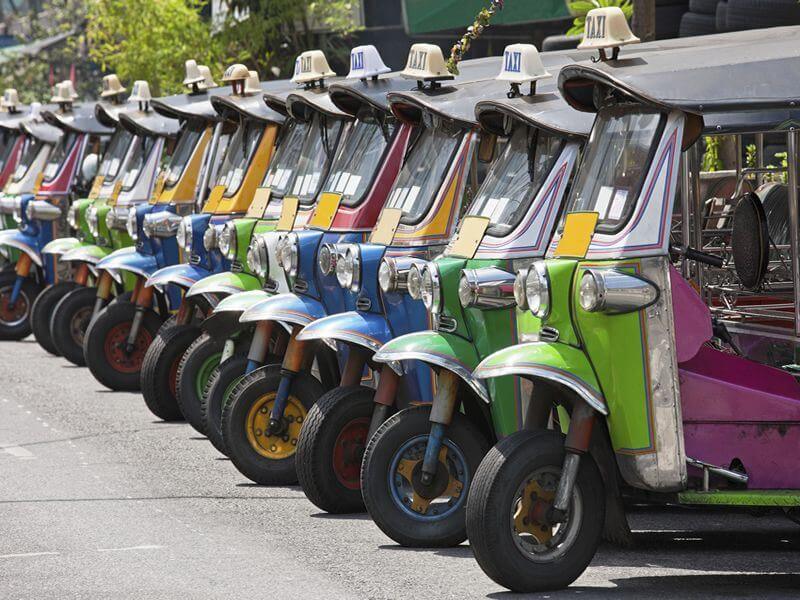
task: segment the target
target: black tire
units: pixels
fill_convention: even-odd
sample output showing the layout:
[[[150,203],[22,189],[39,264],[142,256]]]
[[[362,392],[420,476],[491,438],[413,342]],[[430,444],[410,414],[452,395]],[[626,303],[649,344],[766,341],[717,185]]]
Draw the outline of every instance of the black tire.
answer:
[[[716,15],[716,8],[719,0],[689,0],[689,10],[694,13],[710,15]]]
[[[420,449],[423,453],[431,429],[430,406],[413,406],[400,411],[388,419],[375,433],[369,441],[363,458],[361,476],[362,495],[368,512],[380,529],[399,544],[410,547],[447,547],[457,545],[466,540],[466,499],[470,482],[488,448],[488,442],[478,428],[461,413],[456,413],[444,436],[444,442],[449,448],[448,454],[455,450],[461,468],[460,479],[462,487],[452,507],[445,506],[445,513],[421,516],[413,513],[390,489],[390,481],[403,481],[399,473],[392,474],[395,459],[404,447],[413,443],[419,459],[414,474],[421,465]],[[418,482],[412,485],[415,492],[426,491]],[[448,462],[447,469],[448,479],[453,466]],[[442,462],[438,473],[445,473]],[[432,493],[437,498],[442,494]],[[437,477],[437,485],[442,481]]]
[[[84,358],[90,371],[99,382],[112,390],[125,391],[138,391],[140,387],[140,369],[146,350],[155,338],[163,320],[151,309],[146,309],[132,355],[119,356],[120,348],[120,340],[124,341],[130,329],[137,307],[128,301],[108,305],[91,322],[84,336]],[[106,354],[107,347],[113,354]]]
[[[15,270],[4,273],[0,274],[0,340],[13,341],[21,340],[31,334],[31,313],[33,304],[42,290],[41,286],[29,277],[23,281],[19,296],[12,313],[7,307],[7,302],[17,277]]]
[[[157,417],[165,421],[176,421],[183,420],[184,416],[178,404],[176,391],[178,366],[186,350],[200,334],[200,328],[192,324],[175,324],[174,319],[169,319],[160,329],[145,355],[140,375],[141,389],[145,403],[150,411]]]
[[[97,290],[93,287],[80,287],[67,293],[56,305],[51,315],[50,324],[51,335],[53,343],[60,355],[77,366],[86,366],[83,351],[83,341],[89,324],[96,299]]]
[[[678,37],[681,19],[688,7],[688,3],[684,1],[683,3],[667,5],[656,5],[655,31],[656,39],[665,39]]]
[[[800,5],[794,0],[728,0],[727,15],[727,26],[729,30],[734,31],[800,24]]]
[[[202,415],[201,398],[211,373],[219,364],[225,340],[213,338],[205,333],[201,333],[191,344],[182,355],[177,370],[176,393],[176,399],[180,410],[187,422],[199,433],[206,435],[205,426]]]
[[[244,377],[248,361],[245,353],[232,356],[217,366],[212,372],[201,397],[201,416],[205,433],[212,445],[223,454],[228,455],[228,451],[223,438],[221,424],[223,407],[229,394],[240,379]]]
[[[716,28],[718,32],[724,32],[728,31],[727,20],[727,10],[728,4],[724,1],[717,3],[717,6],[715,16],[715,22]]]
[[[476,474],[467,503],[467,529],[472,549],[479,564],[486,574],[500,585],[517,592],[537,592],[560,589],[568,586],[581,575],[591,561],[600,542],[604,522],[605,506],[604,485],[599,471],[590,454],[581,457],[575,488],[575,498],[580,501],[582,519],[575,525],[576,531],[565,528],[565,535],[574,535],[574,539],[564,553],[549,560],[541,556],[536,562],[523,553],[510,523],[510,517],[520,508],[516,500],[520,488],[534,472],[553,469],[555,476],[545,474],[555,486],[564,460],[564,438],[560,433],[552,431],[520,431],[509,436],[500,442],[487,454]],[[550,494],[555,490],[545,488]]]
[[[680,37],[688,37],[711,34],[716,32],[716,20],[714,15],[709,15],[686,12],[681,19],[679,33]]]
[[[36,340],[43,349],[49,353],[57,356],[60,354],[53,341],[50,328],[51,317],[55,307],[64,296],[79,285],[73,281],[65,281],[54,284],[48,285],[37,297],[32,306],[30,319],[32,332]]]
[[[542,51],[550,51],[575,49],[581,41],[583,36],[581,35],[552,35],[545,37],[542,43]]]
[[[268,411],[281,378],[281,364],[263,366],[243,377],[235,387],[223,409],[221,426],[225,445],[229,452],[229,457],[239,471],[254,482],[264,485],[289,485],[297,482],[295,463],[297,438],[308,411],[324,392],[321,384],[310,374],[303,372],[294,375],[286,415],[288,432],[282,436],[273,435],[265,436],[260,426],[269,416]],[[259,445],[258,438],[269,440],[263,442]],[[252,434],[252,443],[248,438]]]
[[[374,390],[361,386],[335,388],[325,393],[311,409],[298,439],[296,462],[298,480],[309,500],[325,512],[337,514],[360,512],[365,510],[360,483],[360,469],[371,419],[374,409]]]

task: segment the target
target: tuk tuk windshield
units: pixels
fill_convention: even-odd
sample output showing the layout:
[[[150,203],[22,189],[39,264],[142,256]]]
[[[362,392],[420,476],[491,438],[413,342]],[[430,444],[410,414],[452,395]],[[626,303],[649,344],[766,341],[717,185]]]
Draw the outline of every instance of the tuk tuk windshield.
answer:
[[[323,191],[342,194],[342,205],[354,207],[361,201],[381,163],[381,159],[391,136],[391,130],[384,131],[380,123],[373,120],[368,122],[357,118],[350,126],[339,146],[328,176],[323,187]]]
[[[0,168],[2,168],[6,163],[9,157],[19,135],[17,132],[5,128],[0,135]]]
[[[298,197],[300,204],[308,205],[313,203],[326,174],[333,154],[336,149],[343,126],[343,120],[336,118],[327,118],[315,112],[308,126],[308,133],[303,143],[292,188],[291,194]]]
[[[443,128],[426,128],[422,129],[417,140],[412,143],[410,154],[402,168],[390,194],[386,207],[402,210],[401,223],[412,224],[420,221],[432,205],[445,174],[451,165],[452,159],[463,134],[463,130],[450,131]]]
[[[140,136],[136,141],[136,145],[127,167],[127,170],[124,176],[122,187],[123,191],[128,191],[134,187],[144,166],[151,152],[156,144],[155,138],[148,136]]]
[[[23,179],[45,144],[37,139],[30,136],[26,141],[22,155],[12,177],[12,181],[16,183]]]
[[[98,175],[104,176],[104,182],[108,183],[116,179],[123,160],[134,138],[132,133],[121,128],[116,128],[109,142],[105,153],[103,156]]]
[[[48,181],[54,178],[57,174],[62,164],[66,159],[73,146],[77,139],[78,135],[74,132],[65,132],[48,157],[48,161],[43,171],[44,179]]]
[[[469,215],[487,217],[491,223],[486,232],[496,237],[504,236],[513,230],[520,222],[548,175],[563,146],[563,139],[549,134],[541,130],[519,125],[514,131],[502,154],[490,170],[468,212]]]
[[[625,224],[632,213],[653,153],[658,142],[664,121],[664,115],[656,111],[643,108],[633,110],[629,107],[615,107],[601,110],[596,119],[568,206],[568,212],[598,212],[597,231],[608,233],[619,231]]]
[[[273,196],[282,197],[287,193],[295,169],[299,162],[303,144],[308,128],[308,123],[290,120],[283,125],[280,139],[275,150],[275,154],[271,161],[261,187],[269,187]]]
[[[225,187],[224,197],[231,197],[240,189],[248,168],[262,137],[265,128],[264,124],[249,120],[243,120],[237,127],[227,146],[218,172],[217,185]]]
[[[181,132],[170,162],[165,173],[165,187],[170,188],[177,184],[181,176],[204,132],[204,126],[200,124],[188,124]]]

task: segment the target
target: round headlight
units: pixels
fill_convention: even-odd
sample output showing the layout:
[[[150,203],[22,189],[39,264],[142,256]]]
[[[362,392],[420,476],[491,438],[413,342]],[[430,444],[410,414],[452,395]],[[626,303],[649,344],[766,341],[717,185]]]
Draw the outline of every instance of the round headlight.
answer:
[[[266,243],[261,236],[254,238],[248,248],[247,255],[247,263],[249,270],[261,278],[265,278],[268,272],[267,248]]]
[[[590,271],[586,271],[582,276],[579,289],[579,302],[582,308],[589,312],[597,310],[601,303],[601,290],[595,275]]]
[[[135,207],[130,207],[126,221],[126,229],[129,236],[135,241],[138,237],[137,216]]]
[[[345,252],[343,257],[337,261],[336,268],[337,279],[341,287],[348,288],[352,291],[357,291],[359,284],[360,268],[359,249],[357,245],[350,245]]]
[[[394,262],[389,259],[383,259],[379,267],[378,274],[378,281],[381,289],[385,294],[396,289],[397,281],[397,271]]]
[[[297,235],[293,233],[289,233],[281,238],[279,246],[278,259],[285,273],[290,276],[296,276],[298,267],[299,252]]]
[[[106,228],[110,230],[113,229],[114,217],[114,213],[113,209],[107,212],[105,218],[105,222]]]
[[[526,294],[526,281],[528,274],[528,268],[522,268],[517,272],[514,283],[513,290],[515,301],[518,307],[522,310],[528,309],[528,306]]]
[[[331,244],[323,244],[320,249],[318,255],[318,265],[321,273],[327,276],[333,275],[336,271],[337,256],[335,247]]]
[[[28,220],[32,220],[33,218],[33,212],[34,206],[33,201],[29,201],[27,205],[26,206],[25,214]]]
[[[204,233],[203,238],[203,244],[205,249],[209,251],[216,247],[217,243],[217,228],[213,225],[209,225],[209,226]]]
[[[95,206],[88,206],[86,213],[87,224],[92,235],[96,237],[99,236],[99,229],[97,209]]]
[[[20,223],[22,222],[22,217],[21,198],[17,197],[14,201],[13,213],[13,218],[15,222]]]
[[[218,246],[223,256],[229,260],[233,260],[236,254],[237,249],[236,232],[235,228],[232,222],[226,222],[218,238]]]
[[[67,220],[70,227],[77,230],[79,226],[78,222],[79,216],[79,205],[72,205],[67,214]]]
[[[536,261],[532,265],[528,272],[525,287],[525,291],[528,307],[535,317],[544,318],[549,314],[550,308],[550,299],[549,284],[546,265],[543,261]]]
[[[410,268],[408,276],[408,292],[411,297],[416,300],[421,300],[421,275],[419,267],[415,264]]]
[[[185,216],[179,224],[176,236],[178,245],[187,252],[191,252],[192,240],[192,229],[191,216]],[[210,228],[214,226],[209,226]]]
[[[441,290],[439,278],[438,269],[434,264],[427,264],[423,269],[421,275],[420,290],[420,294],[422,301],[425,306],[431,313],[436,314],[440,311],[441,306]]]
[[[462,307],[468,307],[472,305],[476,298],[476,295],[465,274],[463,272],[459,280],[458,293],[459,299]]]

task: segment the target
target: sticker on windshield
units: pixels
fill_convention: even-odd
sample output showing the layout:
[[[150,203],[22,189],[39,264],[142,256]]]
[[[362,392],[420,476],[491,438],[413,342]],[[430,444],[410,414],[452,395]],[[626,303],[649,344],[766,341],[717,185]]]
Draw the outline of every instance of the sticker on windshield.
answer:
[[[361,181],[362,177],[353,175],[355,176],[351,176],[344,190],[344,195],[349,196],[353,196],[355,193]]]
[[[618,221],[622,216],[625,207],[628,194],[628,190],[618,189],[616,192],[608,214],[608,219]]]
[[[343,193],[350,175],[349,173],[343,172],[338,176],[338,180],[336,180],[332,186],[333,190],[338,193]]]
[[[370,243],[389,245],[393,239],[402,217],[402,210],[398,208],[384,208],[382,211],[370,238]]]
[[[295,220],[299,206],[299,199],[295,196],[287,196],[283,198],[281,209],[281,214],[275,229],[281,231],[289,231],[293,229]]]
[[[418,196],[421,188],[418,186],[412,186],[409,191],[403,203],[403,210],[408,213],[410,213]]]
[[[554,253],[555,257],[566,257],[581,258],[585,257],[598,221],[599,216],[597,212],[573,212],[566,215],[563,232]]]
[[[135,183],[139,174],[139,169],[133,169],[126,174],[123,181],[123,187],[128,188],[132,187]]]
[[[246,217],[251,218],[261,218],[263,215],[269,202],[271,194],[271,189],[268,187],[261,187],[256,189],[253,199],[246,213]]]
[[[614,190],[613,186],[602,186],[598,193],[595,208],[600,220],[605,219],[608,211],[608,209]]]

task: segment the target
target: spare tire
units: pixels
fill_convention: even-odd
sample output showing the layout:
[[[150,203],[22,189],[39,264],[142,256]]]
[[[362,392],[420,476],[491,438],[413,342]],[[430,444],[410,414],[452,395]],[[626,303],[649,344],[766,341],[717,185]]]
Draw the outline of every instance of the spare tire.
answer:
[[[712,15],[716,15],[716,7],[719,0],[689,0],[689,10],[694,13]]]
[[[727,27],[731,31],[800,24],[800,4],[795,0],[728,0],[727,15]]]
[[[702,14],[686,12],[681,19],[679,37],[689,37],[716,33],[716,20],[714,15]]]

